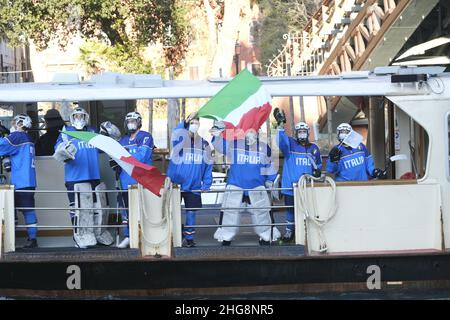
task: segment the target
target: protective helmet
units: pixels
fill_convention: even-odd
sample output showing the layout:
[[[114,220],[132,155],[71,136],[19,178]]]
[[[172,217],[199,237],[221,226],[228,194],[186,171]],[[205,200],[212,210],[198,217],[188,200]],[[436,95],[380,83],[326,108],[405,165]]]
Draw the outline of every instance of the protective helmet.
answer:
[[[78,130],[82,130],[89,122],[89,115],[84,109],[80,107],[76,107],[72,112],[70,116],[70,121],[71,125],[75,127]]]
[[[103,135],[108,136],[116,140],[119,140],[121,136],[121,134],[119,128],[109,121],[107,121],[100,124],[100,128],[99,133]]]
[[[301,143],[308,141],[310,128],[309,127],[305,122],[300,122],[296,124],[294,128],[295,134],[295,139],[299,142],[303,142]]]
[[[352,130],[352,126],[347,123],[341,123],[337,128],[337,135],[339,142],[342,142]]]
[[[142,125],[142,117],[139,112],[130,112],[125,116],[124,126],[128,133],[133,133],[140,129]],[[130,120],[137,120],[132,122],[129,123]]]
[[[17,114],[13,119],[13,124],[18,128],[30,129],[32,126],[32,122],[31,118],[27,115],[25,114]]]

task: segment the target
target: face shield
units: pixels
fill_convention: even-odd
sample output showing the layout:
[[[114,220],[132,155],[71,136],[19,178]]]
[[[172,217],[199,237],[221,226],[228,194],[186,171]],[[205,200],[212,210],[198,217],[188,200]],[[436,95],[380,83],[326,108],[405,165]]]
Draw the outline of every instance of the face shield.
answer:
[[[339,130],[338,139],[341,142],[349,135],[350,131],[348,130],[341,130],[340,132]]]
[[[72,115],[72,123],[71,123],[77,130],[81,130],[87,125],[86,116],[83,114],[79,113]]]

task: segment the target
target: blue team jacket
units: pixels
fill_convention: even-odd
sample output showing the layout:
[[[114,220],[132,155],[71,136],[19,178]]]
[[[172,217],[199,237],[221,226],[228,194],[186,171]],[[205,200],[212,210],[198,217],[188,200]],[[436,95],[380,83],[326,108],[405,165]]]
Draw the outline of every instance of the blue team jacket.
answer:
[[[4,138],[0,138],[0,156],[9,156],[11,163],[11,184],[13,184],[16,190],[28,187],[36,187],[35,158],[35,151],[34,144],[29,136],[26,132],[16,131]]]
[[[211,150],[207,141],[201,138],[191,139],[188,130],[185,129],[183,121],[173,131],[171,140],[173,147],[167,174],[171,178],[172,182],[179,184],[183,191],[200,190],[209,190],[212,184],[212,171],[213,165],[211,155]]]
[[[341,152],[341,159],[337,162],[331,162],[330,157],[327,162],[327,172],[335,174],[335,181],[364,181],[369,180],[369,176],[371,176],[374,169],[374,164],[372,156],[369,153],[365,145],[361,143],[357,148],[345,147],[342,145],[338,147]]]
[[[96,180],[100,179],[98,155],[98,150],[94,147],[86,142],[61,133],[58,137],[57,141],[55,145],[55,151],[59,144],[66,140],[71,142],[77,149],[76,155],[74,160],[70,160],[65,163],[65,182],[72,182],[92,180]],[[74,126],[69,126],[64,129],[67,131],[77,131]],[[96,132],[95,128],[89,127],[85,130],[91,132]]]
[[[153,139],[150,133],[143,131],[139,131],[134,139],[132,141],[130,135],[124,135],[118,142],[127,149],[130,154],[139,161],[148,165],[152,165],[152,156],[154,145]],[[137,181],[134,179],[123,170],[122,169],[120,176],[121,187],[124,189],[128,189],[128,186],[131,185],[137,184]]]
[[[274,181],[276,177],[277,172],[272,163],[270,147],[264,143],[259,141],[251,146],[245,145],[244,139],[227,141],[221,137],[213,139],[213,145],[216,150],[227,156],[228,161],[231,165],[228,174],[228,179],[227,183],[245,189],[252,189],[259,186],[263,186],[267,180]]]
[[[316,144],[311,144],[304,146],[299,143],[293,138],[287,136],[284,130],[279,129],[277,133],[277,143],[284,156],[284,161],[282,175],[282,188],[292,188],[293,184],[297,182],[303,174],[312,174],[313,168],[313,160],[320,171],[322,168],[322,163],[319,149]],[[282,193],[288,195],[293,196],[293,190],[283,190]]]

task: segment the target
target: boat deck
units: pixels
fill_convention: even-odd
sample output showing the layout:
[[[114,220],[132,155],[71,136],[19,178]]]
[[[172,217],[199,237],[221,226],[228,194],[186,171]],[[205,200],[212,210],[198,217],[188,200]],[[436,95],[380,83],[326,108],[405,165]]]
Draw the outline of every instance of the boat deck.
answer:
[[[295,245],[280,245],[274,242],[271,246],[259,246],[259,238],[254,232],[253,227],[242,227],[230,246],[224,248],[213,236],[217,228],[197,228],[195,237],[196,247],[192,248],[174,248],[174,256],[176,260],[196,259],[200,260],[207,259],[231,259],[266,258],[295,257],[304,256],[304,247]],[[54,237],[38,236],[39,249],[21,249],[27,238],[20,237],[16,239],[16,252],[6,253],[3,260],[8,261],[48,262],[53,261],[57,262],[68,261],[115,261],[169,258],[167,257],[142,257],[138,249],[119,249],[113,246],[97,246],[86,249],[77,249],[71,236],[62,236]],[[220,216],[217,210],[206,210],[197,212],[197,225],[218,225]],[[252,224],[251,215],[245,211],[241,216],[241,224]],[[278,223],[284,222],[284,212],[278,212],[274,214],[274,221]],[[280,227],[280,232],[284,234],[284,227]]]

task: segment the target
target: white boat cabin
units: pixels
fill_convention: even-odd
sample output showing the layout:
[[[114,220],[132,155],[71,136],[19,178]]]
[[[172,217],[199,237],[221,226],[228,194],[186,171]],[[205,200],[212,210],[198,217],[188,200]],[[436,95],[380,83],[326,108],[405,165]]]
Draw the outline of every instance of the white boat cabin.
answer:
[[[370,147],[377,166],[388,169],[388,179],[359,182],[340,182],[333,188],[327,183],[315,182],[313,186],[301,184],[295,185],[296,245],[305,245],[307,255],[322,254],[350,254],[409,251],[445,251],[450,245],[450,74],[439,67],[420,68],[386,67],[369,72],[356,72],[337,76],[260,78],[272,97],[300,96],[305,97],[364,97],[376,105],[369,127]],[[0,104],[13,107],[13,115],[23,112],[41,102],[77,102],[91,113],[91,124],[96,126],[107,118],[120,125],[126,112],[133,110],[137,99],[149,99],[208,98],[213,96],[227,83],[228,79],[213,79],[206,81],[165,81],[156,76],[107,74],[95,77],[88,82],[70,83],[28,83],[0,85]],[[129,192],[131,248],[140,248],[143,255],[173,255],[173,249],[181,246],[181,228],[184,220],[179,188],[166,184],[160,199],[138,185]],[[69,215],[67,211],[68,204],[63,177],[63,165],[49,156],[37,156],[36,163],[38,190],[58,192],[35,194],[38,217],[39,234],[55,237],[71,234]],[[15,251],[16,232],[14,222],[13,190],[6,183],[0,190],[0,225],[4,231],[0,236],[3,252]],[[218,224],[223,189],[225,185],[224,174],[217,171],[214,188],[220,192],[204,194],[204,201],[211,206],[212,223]],[[110,190],[115,189],[113,172],[109,168],[106,155],[101,155],[101,175]],[[284,229],[284,209],[277,209],[274,202],[273,212],[280,229]],[[386,157],[405,154],[407,159],[386,163]],[[211,237],[208,243],[219,246],[212,238],[213,227],[201,226],[197,230],[209,230]],[[116,207],[115,196],[110,195],[110,207]],[[385,114],[381,121],[376,121],[377,114]],[[276,145],[273,141],[272,146],[277,157]],[[333,132],[338,123],[333,123]],[[165,166],[157,164],[163,171]]]

